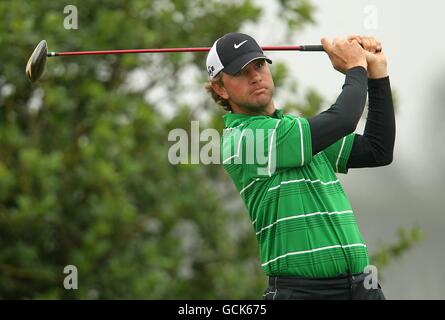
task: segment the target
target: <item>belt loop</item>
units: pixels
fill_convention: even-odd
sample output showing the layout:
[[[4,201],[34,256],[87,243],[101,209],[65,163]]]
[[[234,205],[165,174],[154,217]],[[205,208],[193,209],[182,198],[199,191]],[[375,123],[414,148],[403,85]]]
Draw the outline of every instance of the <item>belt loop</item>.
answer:
[[[353,277],[349,268],[348,268],[347,272],[348,274],[347,276],[348,280],[350,297],[350,300],[353,300],[353,285],[351,279],[353,280]]]
[[[273,298],[274,301],[277,293],[278,288],[277,290],[277,276],[275,276],[275,292]]]

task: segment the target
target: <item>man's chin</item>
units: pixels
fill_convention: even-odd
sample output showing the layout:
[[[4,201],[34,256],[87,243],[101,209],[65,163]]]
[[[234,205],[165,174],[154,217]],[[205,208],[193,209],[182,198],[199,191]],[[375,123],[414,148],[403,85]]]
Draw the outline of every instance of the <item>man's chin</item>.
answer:
[[[268,97],[258,97],[254,103],[252,103],[252,106],[257,108],[262,109],[267,108],[267,106],[271,103],[271,99]]]

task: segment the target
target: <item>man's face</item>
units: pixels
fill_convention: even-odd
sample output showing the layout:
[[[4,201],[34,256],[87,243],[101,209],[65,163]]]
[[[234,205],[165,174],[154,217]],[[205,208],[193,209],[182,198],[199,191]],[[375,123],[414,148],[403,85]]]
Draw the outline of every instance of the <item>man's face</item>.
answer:
[[[271,73],[267,62],[263,59],[259,59],[251,62],[237,74],[232,76],[224,73],[222,78],[224,86],[219,88],[222,90],[219,92],[221,96],[229,101],[232,107],[232,110],[237,113],[258,114],[265,114],[272,110],[272,99],[274,91],[274,85]]]

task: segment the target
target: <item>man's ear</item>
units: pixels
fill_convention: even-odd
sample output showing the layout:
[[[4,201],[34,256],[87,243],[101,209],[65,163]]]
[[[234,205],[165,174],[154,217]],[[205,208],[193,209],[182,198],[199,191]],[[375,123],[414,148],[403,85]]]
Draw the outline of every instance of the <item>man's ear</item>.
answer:
[[[222,98],[226,100],[228,100],[229,96],[224,86],[217,82],[212,82],[211,85],[214,91]]]

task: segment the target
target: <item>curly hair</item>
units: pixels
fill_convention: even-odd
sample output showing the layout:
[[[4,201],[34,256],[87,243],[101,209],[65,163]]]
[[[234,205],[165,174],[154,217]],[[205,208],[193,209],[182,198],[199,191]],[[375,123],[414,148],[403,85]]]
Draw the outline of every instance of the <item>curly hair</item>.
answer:
[[[224,110],[228,111],[232,111],[231,107],[228,100],[225,99],[218,95],[214,90],[212,86],[213,82],[220,86],[224,86],[222,79],[222,72],[220,72],[216,77],[208,82],[205,87],[206,91],[208,92],[216,103],[222,106]]]

